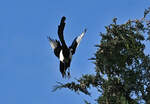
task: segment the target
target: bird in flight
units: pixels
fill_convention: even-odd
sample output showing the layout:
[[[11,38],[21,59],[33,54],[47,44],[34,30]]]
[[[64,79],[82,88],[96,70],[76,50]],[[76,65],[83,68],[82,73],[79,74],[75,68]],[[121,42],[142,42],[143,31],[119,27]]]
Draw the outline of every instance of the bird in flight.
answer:
[[[85,31],[80,34],[82,35],[77,36],[73,41],[71,45],[71,46],[68,47],[65,42],[64,38],[64,34],[63,33],[65,25],[65,21],[66,17],[63,16],[61,20],[60,25],[58,27],[58,33],[59,39],[60,41],[52,39],[53,38],[49,37],[48,38],[50,45],[54,51],[55,56],[60,60],[60,71],[62,75],[63,78],[67,76],[70,77],[70,73],[69,70],[72,58],[72,57],[75,53],[76,49],[80,43],[80,42],[85,34],[86,33],[86,29],[84,30]],[[66,75],[66,71],[68,68],[68,75]]]

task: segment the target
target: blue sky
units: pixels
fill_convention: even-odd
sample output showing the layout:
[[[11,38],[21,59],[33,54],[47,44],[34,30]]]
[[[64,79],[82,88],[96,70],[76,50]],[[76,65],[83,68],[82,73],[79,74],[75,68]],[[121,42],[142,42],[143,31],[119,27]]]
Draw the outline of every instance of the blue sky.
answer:
[[[17,0],[1,0],[0,3],[0,104],[84,104],[83,99],[93,102],[92,98],[93,99],[97,97],[97,95],[94,89],[90,90],[93,92],[92,97],[87,96],[83,94],[77,94],[66,89],[63,89],[55,92],[51,92],[52,88],[56,83],[56,81],[63,82],[68,82],[73,80],[79,77],[83,74],[90,74],[94,73],[94,65],[91,61],[87,60],[92,57],[96,51],[95,44],[99,44],[100,40],[99,33],[105,31],[104,25],[105,26],[111,23],[113,18],[117,17],[119,23],[123,23],[129,19],[141,18],[145,9],[150,6],[150,0],[73,0]],[[69,46],[75,37],[79,35],[87,27],[87,33],[83,39],[74,56],[72,61],[71,68],[71,79],[62,79],[61,75],[59,71],[59,60],[55,57],[46,37],[49,36],[58,39],[57,32],[57,27],[59,23],[62,16],[66,16],[66,25],[64,33],[65,40]]]

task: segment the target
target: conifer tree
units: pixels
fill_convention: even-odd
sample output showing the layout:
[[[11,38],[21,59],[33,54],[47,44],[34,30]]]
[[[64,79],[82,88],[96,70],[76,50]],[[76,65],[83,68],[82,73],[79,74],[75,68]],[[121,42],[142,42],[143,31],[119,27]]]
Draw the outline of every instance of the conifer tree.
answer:
[[[96,88],[100,96],[97,99],[97,103],[100,104],[142,104],[142,103],[146,104],[150,104],[150,58],[149,53],[147,54],[143,53],[146,46],[144,42],[150,40],[150,21],[148,21],[147,16],[149,15],[150,9],[150,8],[145,10],[143,19],[128,20],[126,23],[122,24],[117,24],[117,18],[113,18],[113,23],[105,27],[106,29],[106,33],[100,33],[101,38],[100,43],[96,45],[97,49],[96,54],[95,52],[95,57],[94,57],[90,59],[94,61],[95,66],[95,70],[96,74],[86,74],[80,77],[76,82],[72,82],[64,84],[59,82],[57,86],[55,86],[54,90],[56,90],[62,88],[68,88],[73,91],[77,92],[81,92],[89,96],[92,92],[89,91],[89,88],[92,87]],[[86,101],[85,102],[87,104],[91,104]]]

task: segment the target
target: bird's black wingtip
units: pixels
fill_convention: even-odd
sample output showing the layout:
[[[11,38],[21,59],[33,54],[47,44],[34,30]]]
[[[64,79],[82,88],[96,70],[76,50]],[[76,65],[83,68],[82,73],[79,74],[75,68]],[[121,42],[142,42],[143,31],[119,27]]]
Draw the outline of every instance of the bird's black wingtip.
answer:
[[[85,34],[87,32],[87,28],[85,28],[84,30]]]
[[[47,38],[50,42],[52,40],[49,35],[48,37],[47,35]]]

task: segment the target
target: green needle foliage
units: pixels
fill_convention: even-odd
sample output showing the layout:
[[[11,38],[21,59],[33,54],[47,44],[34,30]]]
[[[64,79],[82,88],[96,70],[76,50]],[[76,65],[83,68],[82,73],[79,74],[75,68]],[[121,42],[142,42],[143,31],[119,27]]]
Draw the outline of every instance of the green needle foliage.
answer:
[[[117,24],[117,18],[113,18],[113,23],[105,27],[106,29],[106,33],[101,33],[100,36],[102,37],[99,44],[95,46],[98,47],[98,48],[95,54],[95,57],[90,60],[94,60],[95,68],[95,75],[87,74],[80,77],[82,78],[77,79],[77,82],[73,82],[65,84],[59,83],[58,83],[57,87],[56,85],[54,90],[56,90],[62,88],[68,88],[76,92],[81,92],[87,95],[91,95],[90,91],[89,93],[89,88],[92,87],[96,88],[99,95],[99,96],[96,100],[98,104],[142,104],[142,103],[146,104],[150,104],[150,56],[144,53],[145,46],[144,41],[146,41],[150,39],[150,23],[146,18],[150,12],[150,8],[145,10],[143,19],[136,20],[128,20],[126,23],[122,24]],[[85,99],[85,101],[86,104],[91,104],[86,101]]]

